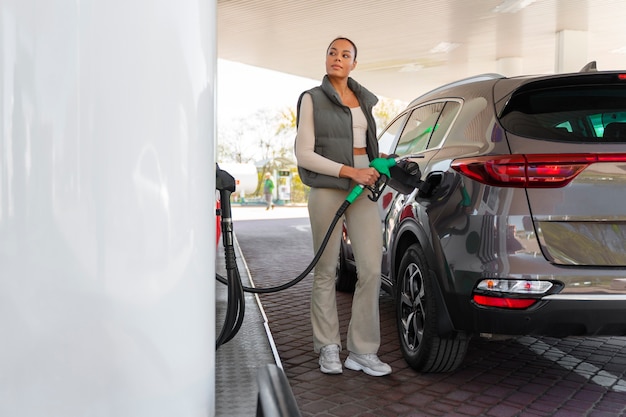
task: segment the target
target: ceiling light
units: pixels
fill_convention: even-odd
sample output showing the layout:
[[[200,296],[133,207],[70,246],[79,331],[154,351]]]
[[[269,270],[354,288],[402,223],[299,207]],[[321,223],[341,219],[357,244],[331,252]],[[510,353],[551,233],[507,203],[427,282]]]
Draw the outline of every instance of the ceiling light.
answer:
[[[456,43],[444,42],[440,42],[439,44],[434,47],[429,51],[432,53],[448,53],[460,46],[460,44]]]
[[[532,4],[538,0],[504,0],[502,3],[493,9],[493,12],[500,13],[516,13]]]

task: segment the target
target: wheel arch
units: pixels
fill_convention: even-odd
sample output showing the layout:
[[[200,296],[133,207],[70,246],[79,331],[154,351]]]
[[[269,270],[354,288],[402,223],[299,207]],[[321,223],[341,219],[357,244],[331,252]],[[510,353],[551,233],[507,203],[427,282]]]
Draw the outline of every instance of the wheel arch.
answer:
[[[424,229],[417,222],[412,219],[405,219],[401,224],[396,235],[392,249],[394,256],[391,260],[391,280],[394,284],[397,280],[398,271],[404,254],[409,247],[414,243],[418,243],[426,256],[431,257],[435,255],[429,242],[428,236]]]
[[[405,220],[399,229],[393,250],[394,255],[391,266],[392,276],[391,280],[395,289],[398,273],[403,255],[410,246],[414,244],[418,244],[423,252],[427,259],[434,259],[435,254],[428,238],[427,234],[419,224],[411,220]],[[456,331],[444,298],[440,282],[440,278],[437,273],[433,268],[432,261],[429,265],[429,272],[433,279],[434,296],[437,304],[438,320],[438,335],[442,337],[450,335]]]

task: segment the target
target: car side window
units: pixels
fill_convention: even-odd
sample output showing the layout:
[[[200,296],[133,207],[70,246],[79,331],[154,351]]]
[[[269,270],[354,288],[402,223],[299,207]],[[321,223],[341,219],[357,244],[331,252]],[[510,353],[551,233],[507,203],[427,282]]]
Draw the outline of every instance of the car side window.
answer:
[[[428,145],[428,149],[436,148],[440,146],[453,121],[458,113],[461,105],[458,101],[448,101],[445,105],[431,135],[431,139]]]
[[[401,116],[396,118],[392,123],[387,126],[379,136],[378,140],[379,142],[379,152],[385,154],[392,154],[392,147],[395,139],[403,126],[406,119],[406,113]]]
[[[445,103],[443,102],[437,102],[417,108],[412,112],[408,119],[405,127],[398,142],[395,152],[399,156],[418,153],[426,149],[431,135],[435,129],[437,121]]]

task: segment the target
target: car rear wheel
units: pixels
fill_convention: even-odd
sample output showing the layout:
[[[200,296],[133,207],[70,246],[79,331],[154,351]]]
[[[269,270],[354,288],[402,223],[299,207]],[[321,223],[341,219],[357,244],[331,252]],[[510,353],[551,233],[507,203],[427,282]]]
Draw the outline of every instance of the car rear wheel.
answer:
[[[336,281],[336,290],[341,292],[354,293],[357,279],[356,271],[352,268],[350,266],[346,257],[345,251],[342,244],[340,249],[340,253],[338,262],[337,266]]]
[[[456,333],[448,338],[443,338],[438,335],[437,326],[437,305],[433,285],[434,276],[429,267],[421,247],[417,244],[413,244],[408,248],[403,257],[400,266],[395,294],[396,302],[397,325],[401,348],[405,361],[414,369],[421,372],[448,372],[457,368],[463,362],[469,341],[467,335],[463,333]]]

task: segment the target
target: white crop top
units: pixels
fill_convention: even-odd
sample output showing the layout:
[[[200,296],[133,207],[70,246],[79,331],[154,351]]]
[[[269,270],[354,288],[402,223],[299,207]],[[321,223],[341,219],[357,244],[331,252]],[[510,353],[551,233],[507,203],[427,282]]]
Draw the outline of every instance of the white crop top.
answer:
[[[367,120],[360,106],[354,108],[350,108],[352,114],[353,126],[353,148],[366,148],[366,142]]]

